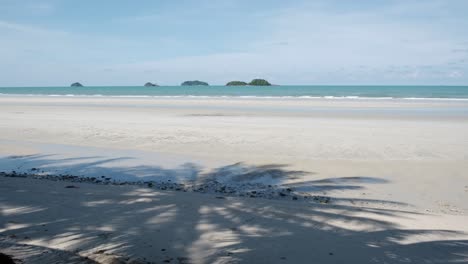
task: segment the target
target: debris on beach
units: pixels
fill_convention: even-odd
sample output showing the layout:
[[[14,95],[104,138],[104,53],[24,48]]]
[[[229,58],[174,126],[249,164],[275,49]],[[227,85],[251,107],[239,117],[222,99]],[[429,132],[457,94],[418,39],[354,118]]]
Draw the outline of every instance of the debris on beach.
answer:
[[[61,181],[79,183],[87,183],[103,185],[125,185],[144,186],[148,188],[164,191],[173,191],[192,192],[208,194],[215,194],[217,199],[223,199],[227,196],[270,199],[276,199],[294,201],[309,201],[323,204],[327,204],[331,202],[331,198],[327,196],[314,195],[304,192],[299,192],[293,187],[288,186],[284,188],[280,185],[275,185],[260,183],[240,182],[220,182],[213,178],[205,180],[201,182],[190,182],[179,183],[169,180],[159,182],[155,181],[118,181],[104,175],[99,178],[82,176],[58,174],[60,175],[25,173],[18,173],[13,171],[11,172],[0,172],[0,176],[9,177],[19,177],[57,181]],[[79,188],[78,186],[72,185],[68,185],[64,188]]]

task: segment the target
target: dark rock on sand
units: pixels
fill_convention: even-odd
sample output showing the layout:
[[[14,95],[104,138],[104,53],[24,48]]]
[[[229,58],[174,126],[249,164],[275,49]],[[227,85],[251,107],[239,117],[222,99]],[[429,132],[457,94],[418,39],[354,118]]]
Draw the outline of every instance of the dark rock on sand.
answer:
[[[267,185],[259,183],[247,183],[230,185],[219,182],[215,180],[201,183],[181,183],[173,182],[168,180],[163,182],[149,181],[119,181],[103,175],[98,178],[94,177],[88,177],[69,175],[56,175],[28,173],[19,173],[15,171],[0,173],[0,176],[7,177],[26,177],[38,179],[57,181],[65,181],[75,183],[90,183],[104,185],[126,185],[145,186],[161,190],[172,190],[186,192],[193,192],[211,194],[217,194],[214,198],[219,199],[223,199],[234,196],[241,197],[247,197],[269,199],[286,199],[292,201],[306,201],[315,202],[323,204],[327,204],[332,202],[331,198],[326,196],[311,195],[307,193],[299,192],[292,187],[281,188],[281,186],[273,185]],[[69,185],[64,188],[79,188],[79,186]]]

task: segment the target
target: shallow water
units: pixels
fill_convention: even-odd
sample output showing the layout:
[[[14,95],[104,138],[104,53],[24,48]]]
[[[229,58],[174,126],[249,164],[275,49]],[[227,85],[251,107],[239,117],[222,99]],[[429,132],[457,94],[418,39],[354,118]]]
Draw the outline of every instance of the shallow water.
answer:
[[[270,86],[266,87],[244,86],[231,87],[223,86],[171,86],[149,87],[133,86],[65,87],[0,87],[0,94],[33,95],[64,96],[113,96],[144,97],[185,97],[189,96],[202,97],[276,97],[324,98],[337,99],[343,98],[352,99],[368,98],[377,99],[402,98],[416,100],[423,100],[427,98],[435,99],[439,98],[444,99],[468,100],[468,86],[331,86],[310,85],[306,86]]]

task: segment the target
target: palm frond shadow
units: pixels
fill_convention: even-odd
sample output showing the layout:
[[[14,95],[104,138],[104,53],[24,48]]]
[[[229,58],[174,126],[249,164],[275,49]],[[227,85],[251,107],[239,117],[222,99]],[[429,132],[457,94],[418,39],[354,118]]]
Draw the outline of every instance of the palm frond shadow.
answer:
[[[457,237],[457,232],[446,230],[414,230],[402,229],[392,220],[400,218],[412,217],[413,213],[402,210],[359,206],[346,203],[322,204],[233,197],[219,200],[212,195],[193,193],[164,192],[136,186],[114,186],[102,187],[84,184],[78,189],[56,188],[49,193],[41,193],[31,185],[25,186],[19,185],[14,189],[0,185],[0,191],[6,195],[0,197],[1,216],[0,221],[0,239],[15,236],[14,243],[21,244],[41,243],[58,245],[63,251],[84,256],[98,256],[104,254],[143,259],[157,263],[168,261],[172,263],[216,263],[239,262],[272,263],[375,263],[456,263],[467,261],[468,240],[447,240],[427,239],[422,242],[403,243],[408,239],[416,237]],[[196,164],[187,164],[172,170],[154,166],[120,167],[105,167],[107,176],[117,172],[131,178],[145,181],[159,177],[171,177],[176,180],[181,171],[192,174],[191,180],[202,182],[212,178],[234,181],[254,181],[263,177],[269,177],[277,184],[308,172],[287,171],[285,165],[273,164],[258,167],[237,163],[202,174],[202,167]],[[24,164],[41,168],[65,166],[61,170],[102,171],[97,168],[109,161],[103,157],[99,162],[81,159],[79,164],[67,165],[49,156],[40,158],[22,157]],[[349,178],[330,178],[302,183],[305,187],[342,189],[361,188],[363,183],[386,184],[385,180],[372,177],[361,176]],[[6,198],[16,194],[22,194],[12,202]],[[16,214],[4,213],[16,207]],[[24,179],[11,179],[18,182]],[[376,201],[381,202],[395,203],[391,201]],[[46,205],[41,199],[49,201]],[[5,245],[0,242],[0,249]]]

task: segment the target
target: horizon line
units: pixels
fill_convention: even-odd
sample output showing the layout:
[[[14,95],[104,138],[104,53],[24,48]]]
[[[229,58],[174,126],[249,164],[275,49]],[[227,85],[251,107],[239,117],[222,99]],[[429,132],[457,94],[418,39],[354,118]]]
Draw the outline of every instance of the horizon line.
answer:
[[[350,86],[377,86],[381,87],[398,86],[423,86],[430,87],[428,86],[437,87],[468,87],[468,84],[275,84],[263,86],[259,85],[238,85],[228,86],[225,84],[219,84],[197,85],[173,85],[175,84],[167,85],[163,85],[157,84],[157,86],[131,85],[84,85],[80,87],[73,87],[77,89],[81,88],[98,87],[143,87],[147,88],[170,87],[270,87],[293,86]],[[14,86],[0,86],[0,88],[52,88],[72,88],[71,85],[62,85],[40,86]]]

